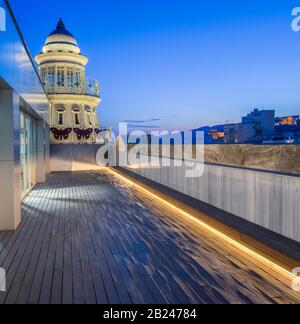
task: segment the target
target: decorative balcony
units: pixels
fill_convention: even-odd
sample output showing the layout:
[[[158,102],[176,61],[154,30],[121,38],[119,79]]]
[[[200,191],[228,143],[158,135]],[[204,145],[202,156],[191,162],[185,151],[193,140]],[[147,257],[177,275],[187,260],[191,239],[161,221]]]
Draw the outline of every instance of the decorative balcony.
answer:
[[[86,78],[85,82],[85,86],[81,86],[77,84],[74,84],[74,85],[70,87],[65,84],[67,86],[62,86],[48,87],[45,85],[46,90],[48,94],[67,94],[84,95],[101,98],[100,97],[100,82],[96,80]]]

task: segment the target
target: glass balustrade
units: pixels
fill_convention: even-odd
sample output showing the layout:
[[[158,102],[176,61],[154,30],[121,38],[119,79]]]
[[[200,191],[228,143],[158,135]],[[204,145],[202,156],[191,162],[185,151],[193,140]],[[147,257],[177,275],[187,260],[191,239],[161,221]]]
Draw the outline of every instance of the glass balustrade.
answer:
[[[21,175],[21,193],[23,197],[29,192],[36,183],[37,173],[37,139],[36,135],[37,131],[37,125],[35,119],[26,113],[21,110],[20,123],[20,153]]]
[[[65,94],[86,95],[96,97],[100,97],[100,85],[99,81],[91,79],[86,79],[85,86],[86,87],[80,86],[78,82],[75,84],[67,82],[66,82],[60,78],[59,85],[55,86],[53,82],[48,80],[48,82],[46,86],[46,90],[48,94]]]

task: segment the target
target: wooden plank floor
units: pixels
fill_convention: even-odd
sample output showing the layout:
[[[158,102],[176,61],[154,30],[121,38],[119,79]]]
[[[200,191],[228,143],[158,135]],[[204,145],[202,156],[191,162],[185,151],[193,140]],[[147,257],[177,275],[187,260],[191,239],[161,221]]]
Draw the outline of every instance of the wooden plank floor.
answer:
[[[167,209],[152,198],[144,195],[104,170],[98,173],[54,173],[49,176],[46,183],[37,186],[24,201],[22,208],[22,222],[17,231],[0,233],[0,264],[7,272],[7,293],[0,293],[0,303],[40,303],[44,304],[77,303],[127,304],[156,303],[299,303],[299,296],[295,293],[275,275],[253,265],[250,261],[233,252],[191,224],[186,222],[173,211]]]

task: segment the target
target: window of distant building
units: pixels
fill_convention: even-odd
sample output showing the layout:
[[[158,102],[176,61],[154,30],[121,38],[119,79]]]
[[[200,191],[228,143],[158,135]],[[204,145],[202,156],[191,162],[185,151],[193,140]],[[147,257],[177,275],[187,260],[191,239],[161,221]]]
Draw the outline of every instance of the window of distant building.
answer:
[[[80,125],[79,113],[74,113],[74,117],[75,125]]]
[[[80,120],[79,116],[80,112],[80,108],[79,107],[75,105],[74,107],[73,105],[72,111],[74,115],[74,121],[75,125],[78,125],[76,126],[80,125]]]
[[[44,86],[46,85],[46,81],[47,69],[46,68],[42,68],[41,71],[41,76],[42,82]]]
[[[65,72],[64,67],[57,67],[57,87],[64,87],[65,85]]]
[[[67,68],[67,87],[69,88],[73,88],[74,86],[74,72],[73,68]]]
[[[86,105],[85,110],[87,113],[91,113],[92,111],[91,107],[87,106]]]
[[[55,69],[54,67],[50,67],[49,69],[48,67],[48,87],[50,88],[54,88],[55,84]]]
[[[86,114],[88,123],[91,127],[92,126],[92,122],[91,115],[92,111],[91,107],[87,106],[86,105],[85,110]]]
[[[64,113],[60,112],[58,112],[58,125],[62,126],[64,123],[64,118],[63,117]]]
[[[57,105],[59,106],[56,106],[57,117],[57,121],[58,125],[63,126],[64,124],[64,114],[65,110],[64,106]]]
[[[91,115],[89,112],[88,116],[88,120],[90,127],[92,124]]]
[[[95,123],[97,120],[97,112],[95,107],[93,110],[93,112]],[[98,127],[99,127],[98,123],[97,126]]]
[[[81,74],[80,70],[76,70],[76,79],[75,86],[78,88],[82,87],[81,86]]]

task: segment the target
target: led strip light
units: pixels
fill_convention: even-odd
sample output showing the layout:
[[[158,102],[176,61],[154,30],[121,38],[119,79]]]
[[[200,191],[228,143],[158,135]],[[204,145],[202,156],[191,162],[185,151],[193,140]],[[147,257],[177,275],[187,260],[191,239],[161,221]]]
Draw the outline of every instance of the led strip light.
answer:
[[[297,276],[270,260],[235,240],[204,222],[180,208],[176,207],[176,206],[155,194],[149,190],[115,171],[109,167],[108,170],[117,177],[141,190],[148,195],[154,198],[170,208],[176,211],[186,218],[195,223],[199,225],[206,230],[219,238],[225,241],[245,254],[255,259],[266,266],[270,268],[292,282],[300,279]]]

